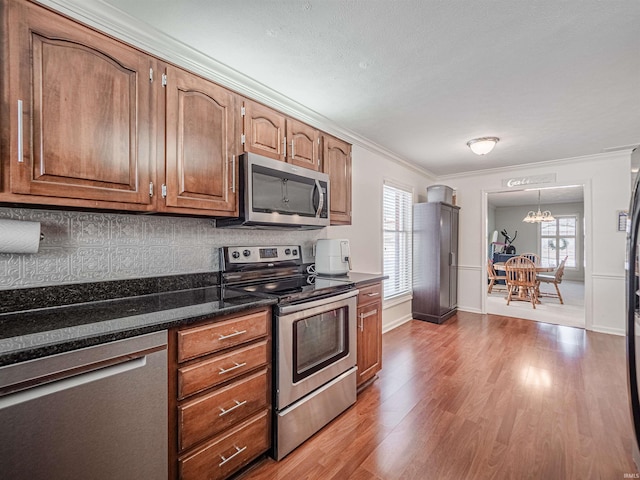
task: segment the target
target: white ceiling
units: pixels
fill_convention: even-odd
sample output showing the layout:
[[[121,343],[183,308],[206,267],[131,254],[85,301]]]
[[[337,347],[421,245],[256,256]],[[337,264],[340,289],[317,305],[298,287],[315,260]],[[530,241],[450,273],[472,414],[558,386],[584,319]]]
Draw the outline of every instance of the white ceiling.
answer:
[[[103,0],[164,33],[317,113],[318,117],[436,175],[441,175],[587,155],[640,144],[640,1],[636,0],[456,0]],[[482,158],[470,153],[465,142],[479,136],[499,136],[501,140],[493,152]]]

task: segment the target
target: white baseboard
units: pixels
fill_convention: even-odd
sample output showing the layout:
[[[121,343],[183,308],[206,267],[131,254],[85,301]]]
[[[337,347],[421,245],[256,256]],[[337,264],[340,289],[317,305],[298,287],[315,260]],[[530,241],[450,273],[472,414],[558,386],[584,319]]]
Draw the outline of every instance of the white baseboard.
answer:
[[[413,319],[411,314],[408,314],[404,316],[396,319],[392,322],[388,324],[383,324],[382,332],[383,334]]]
[[[595,332],[609,334],[613,335],[624,336],[626,335],[626,331],[623,329],[607,327],[597,326],[598,325],[593,325],[589,330]]]
[[[467,307],[459,306],[458,305],[457,310],[467,312],[473,313],[482,314],[482,310],[477,308],[471,307]]]

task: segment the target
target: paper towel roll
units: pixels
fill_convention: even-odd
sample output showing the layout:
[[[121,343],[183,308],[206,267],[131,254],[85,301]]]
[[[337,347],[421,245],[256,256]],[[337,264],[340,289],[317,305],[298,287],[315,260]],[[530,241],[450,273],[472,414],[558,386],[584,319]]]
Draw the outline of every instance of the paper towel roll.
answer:
[[[36,222],[20,221],[16,220],[0,219],[0,253],[37,253],[40,241],[40,223]]]

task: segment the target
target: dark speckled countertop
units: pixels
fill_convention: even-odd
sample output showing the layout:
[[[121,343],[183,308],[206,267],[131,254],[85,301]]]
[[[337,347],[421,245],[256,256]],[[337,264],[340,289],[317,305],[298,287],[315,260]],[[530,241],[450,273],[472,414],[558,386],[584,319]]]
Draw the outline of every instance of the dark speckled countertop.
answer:
[[[325,277],[339,279],[344,279],[355,283],[356,287],[364,286],[368,284],[377,283],[388,278],[388,276],[380,273],[376,274],[368,273],[352,272],[352,271],[346,274],[336,276],[318,275],[321,277]]]
[[[7,291],[0,293],[5,312],[0,314],[0,366],[6,365],[76,349],[192,323],[209,318],[274,304],[275,299],[263,299],[222,290],[213,279],[200,276],[165,277],[136,282],[102,282],[93,284]],[[60,305],[44,307],[47,302],[50,306],[53,300]]]

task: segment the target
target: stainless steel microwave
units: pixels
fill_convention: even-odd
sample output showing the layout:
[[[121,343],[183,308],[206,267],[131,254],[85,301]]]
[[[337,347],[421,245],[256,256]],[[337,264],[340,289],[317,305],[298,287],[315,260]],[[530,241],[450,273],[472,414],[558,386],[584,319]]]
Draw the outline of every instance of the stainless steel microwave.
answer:
[[[324,173],[296,166],[251,153],[244,153],[239,160],[240,177],[239,194],[239,218],[218,219],[215,226],[222,227],[286,228],[309,229],[318,229],[329,225],[329,211],[330,187],[329,176]]]

